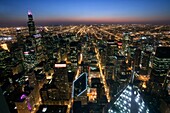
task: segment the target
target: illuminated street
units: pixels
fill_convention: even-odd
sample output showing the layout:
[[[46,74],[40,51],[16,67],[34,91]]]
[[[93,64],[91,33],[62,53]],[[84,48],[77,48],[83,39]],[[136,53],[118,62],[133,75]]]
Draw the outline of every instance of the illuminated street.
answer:
[[[169,1],[164,1],[158,0],[154,2],[148,0],[138,1],[132,0],[128,1],[100,0],[81,0],[75,1],[68,0],[44,1],[36,0],[22,1],[2,0],[0,3],[0,92],[0,113],[170,113],[170,35],[170,12]]]

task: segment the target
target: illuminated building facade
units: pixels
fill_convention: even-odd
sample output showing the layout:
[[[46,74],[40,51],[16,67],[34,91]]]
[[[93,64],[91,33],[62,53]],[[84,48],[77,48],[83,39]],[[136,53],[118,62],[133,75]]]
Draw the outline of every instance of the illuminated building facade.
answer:
[[[76,78],[73,82],[72,93],[72,98],[74,98],[74,101],[81,101],[82,105],[87,105],[87,87],[88,89],[87,80],[88,79],[87,76],[88,76],[86,72],[81,74],[80,75],[77,79]]]
[[[24,66],[26,70],[28,70],[34,67],[35,66],[36,58],[36,54],[34,45],[32,41],[28,39],[27,39],[25,43],[24,52],[23,50],[24,58]]]
[[[107,112],[110,113],[150,113],[148,108],[143,100],[141,96],[138,88],[132,85],[128,85],[116,100],[111,106],[108,110]]]
[[[151,92],[161,95],[162,94],[162,90],[165,90],[161,87],[163,87],[165,82],[166,82],[167,74],[169,70],[170,66],[170,47],[157,47],[155,55],[153,62],[153,67],[151,73],[151,77],[150,81],[151,87]]]
[[[35,41],[35,45],[36,55],[36,59],[37,63],[40,63],[41,61],[45,61],[45,52],[44,54],[45,47],[44,47],[42,38],[43,38],[41,34],[37,34],[33,36]]]
[[[130,38],[130,34],[129,33],[125,33],[123,34],[123,38],[122,42],[123,42],[122,46],[123,52],[125,56],[128,56],[129,52],[129,48]]]

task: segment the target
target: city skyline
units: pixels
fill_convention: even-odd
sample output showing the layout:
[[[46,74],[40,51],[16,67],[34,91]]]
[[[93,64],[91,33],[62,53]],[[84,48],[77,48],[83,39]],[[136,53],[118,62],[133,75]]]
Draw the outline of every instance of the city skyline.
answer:
[[[1,0],[0,5],[0,14],[1,16],[0,21],[0,25],[1,27],[6,26],[25,26],[26,20],[27,22],[26,15],[29,9],[33,14],[34,15],[34,19],[37,25],[41,25],[74,24],[87,24],[110,23],[144,23],[165,24],[169,24],[170,16],[170,10],[169,6],[170,2],[169,0],[144,0],[140,1],[130,0],[131,1],[123,0],[104,0],[106,1],[100,0],[94,0],[92,1],[88,0],[84,1],[78,0],[60,0],[54,1],[56,0],[51,0],[50,2],[37,0],[35,1],[31,0],[27,1],[18,0],[17,2],[15,1],[5,0]]]
[[[21,16],[27,17],[27,19],[21,17],[15,11],[12,13],[16,16],[8,18],[13,19],[18,16],[17,25],[27,20],[25,23],[28,26],[10,27],[0,27],[0,97],[1,103],[0,113],[53,113],[87,113],[91,112],[100,113],[138,113],[167,113],[170,109],[170,29],[170,25],[160,25],[144,24],[141,18],[137,17],[135,18],[129,17],[125,19],[121,18],[117,19],[118,22],[126,23],[125,20],[133,23],[140,20],[142,24],[102,24],[95,25],[92,23],[99,23],[103,22],[108,23],[113,23],[112,19],[103,16],[99,18],[93,17],[72,17],[66,18],[64,17],[52,18],[48,21],[44,18],[39,17],[40,13],[36,13],[36,11],[29,11]],[[68,24],[81,24],[81,25],[56,25],[58,19],[59,23]],[[50,22],[53,26],[38,26],[41,24],[50,24],[46,22]],[[4,25],[9,26],[8,19]],[[152,22],[162,23],[155,19]],[[89,25],[83,25],[81,23],[86,23]],[[47,16],[49,14],[44,12]],[[14,7],[19,7],[15,5]]]

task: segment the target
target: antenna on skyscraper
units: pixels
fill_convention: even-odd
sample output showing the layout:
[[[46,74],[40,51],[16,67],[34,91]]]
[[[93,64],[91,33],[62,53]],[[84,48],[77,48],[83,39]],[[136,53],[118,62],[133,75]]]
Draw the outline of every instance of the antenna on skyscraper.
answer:
[[[29,9],[28,11],[28,15],[32,15],[32,13]]]

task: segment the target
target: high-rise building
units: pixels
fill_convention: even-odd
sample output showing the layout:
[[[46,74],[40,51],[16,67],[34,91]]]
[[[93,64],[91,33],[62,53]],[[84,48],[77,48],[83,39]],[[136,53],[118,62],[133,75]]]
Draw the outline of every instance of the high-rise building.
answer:
[[[26,70],[28,70],[32,68],[37,64],[44,60],[43,50],[44,48],[42,44],[42,39],[40,38],[42,38],[41,34],[36,34],[35,27],[32,14],[31,12],[28,12],[28,21],[29,35],[31,36],[26,37],[26,41],[24,43],[24,47],[23,51],[24,55],[24,65]]]
[[[112,64],[114,57],[115,56],[116,56],[118,52],[118,47],[116,42],[113,41],[115,40],[108,40],[107,45],[107,59],[106,57],[107,61],[105,62],[110,63],[111,62]]]
[[[150,91],[157,94],[161,95],[162,93],[163,88],[162,88],[164,85],[167,75],[168,71],[170,67],[170,47],[157,47],[154,59],[153,61],[153,65],[151,73],[151,77],[150,81],[151,85],[149,86],[151,86],[151,90]]]
[[[41,61],[45,61],[45,56],[44,52],[45,48],[43,44],[42,39],[43,38],[41,34],[36,34],[35,36],[34,34],[35,47],[36,59],[37,63],[40,63]]]
[[[155,81],[157,79],[160,83],[164,81],[165,76],[166,76],[168,71],[170,67],[170,47],[157,47],[155,57],[153,63],[153,68],[151,74],[151,75]]]
[[[12,67],[13,75],[17,74],[23,71],[24,70],[23,59],[23,49],[18,45],[20,44],[14,43],[13,43],[11,47],[12,48],[10,52],[11,52],[12,60]]]
[[[19,46],[22,46],[23,44],[23,37],[21,33],[21,28],[17,28],[16,31],[17,41]]]
[[[12,74],[12,58],[10,52],[1,48],[0,49],[0,62],[1,60],[0,65],[0,83],[5,81],[6,79],[8,81],[9,76]]]
[[[141,67],[146,70],[148,70],[149,66],[150,59],[151,55],[151,52],[145,51],[146,52],[142,53],[142,58]]]
[[[123,113],[149,113],[149,110],[142,98],[139,92],[139,89],[134,87],[135,86],[130,85],[129,84],[126,88],[120,95],[116,100],[111,106],[110,109],[109,108],[107,112],[109,113],[113,113],[115,112],[118,113],[116,112]]]
[[[70,52],[68,58],[71,63],[71,66],[74,71],[77,69],[78,61],[78,42],[71,42],[70,45]]]
[[[67,67],[66,63],[62,62],[64,63],[59,63],[55,64],[54,68],[54,72],[53,79],[52,78],[48,84],[44,84],[42,90],[41,88],[40,93],[42,100],[43,104],[48,105],[48,104],[53,105],[64,105],[68,104],[69,96],[70,98],[70,93],[71,89],[69,89],[69,84],[67,72]]]
[[[29,30],[29,35],[31,36],[35,34],[36,33],[35,29],[35,25],[33,20],[33,16],[31,12],[29,10],[28,12],[28,22],[27,22]]]
[[[105,112],[110,113],[115,113],[113,112],[120,113],[149,113],[150,111],[147,106],[142,97],[140,93],[140,89],[136,86],[133,83],[134,79],[134,75],[135,69],[133,69],[133,71],[131,73],[131,78],[130,83],[122,90],[124,91],[121,91],[117,94],[115,95],[116,99],[110,103],[109,107],[107,108]]]
[[[106,73],[106,79],[114,80],[115,79],[114,75],[115,77],[115,67],[113,63],[107,63],[105,67]]]
[[[24,58],[24,66],[26,70],[28,70],[32,68],[33,67],[34,67],[36,59],[36,54],[35,49],[33,45],[33,41],[31,39],[27,39],[24,46],[25,46],[23,51],[25,52],[23,52],[24,56],[23,54]]]
[[[67,66],[65,62],[61,63],[55,64],[54,69],[55,67],[54,72],[54,78],[56,82],[63,82],[67,83],[68,81],[67,70]]]
[[[124,55],[127,56],[128,56],[129,50],[130,37],[129,33],[125,33],[122,35],[124,35],[123,39],[123,43],[122,47]]]
[[[0,106],[0,113],[10,113],[7,103],[4,97],[0,86],[0,101],[1,99]]]

